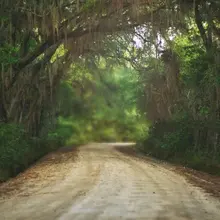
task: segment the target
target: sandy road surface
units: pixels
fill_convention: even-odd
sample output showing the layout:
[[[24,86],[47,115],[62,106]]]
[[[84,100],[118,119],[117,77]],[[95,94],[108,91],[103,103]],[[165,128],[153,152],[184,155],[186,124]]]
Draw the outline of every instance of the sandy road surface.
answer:
[[[0,219],[13,220],[104,220],[131,219],[168,220],[220,220],[220,201],[207,195],[199,188],[194,187],[181,176],[167,169],[162,165],[133,158],[116,150],[114,144],[92,144],[81,147],[77,153],[70,151],[52,154],[45,158],[27,171],[16,178],[0,186]]]

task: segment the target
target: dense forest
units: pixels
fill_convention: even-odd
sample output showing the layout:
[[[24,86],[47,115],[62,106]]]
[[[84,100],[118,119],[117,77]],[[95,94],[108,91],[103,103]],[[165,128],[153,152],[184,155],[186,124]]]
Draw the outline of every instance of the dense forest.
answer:
[[[23,0],[19,1],[9,0],[0,0],[0,62],[1,66],[0,85],[0,182],[16,174],[45,154],[65,145],[77,145],[93,141],[136,141],[139,149],[146,153],[160,158],[182,163],[192,167],[217,173],[219,169],[220,159],[220,6],[219,0],[86,0]]]

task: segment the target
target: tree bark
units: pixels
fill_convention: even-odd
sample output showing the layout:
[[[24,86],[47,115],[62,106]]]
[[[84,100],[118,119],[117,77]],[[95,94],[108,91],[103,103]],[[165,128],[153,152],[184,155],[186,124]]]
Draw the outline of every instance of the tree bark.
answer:
[[[200,9],[199,8],[201,5],[200,6],[201,0],[197,0],[195,3],[195,21],[199,30],[201,38],[202,38],[204,45],[207,51],[209,51],[211,46],[209,42],[208,37],[206,34],[206,31],[202,23],[203,22],[202,19],[200,12]]]

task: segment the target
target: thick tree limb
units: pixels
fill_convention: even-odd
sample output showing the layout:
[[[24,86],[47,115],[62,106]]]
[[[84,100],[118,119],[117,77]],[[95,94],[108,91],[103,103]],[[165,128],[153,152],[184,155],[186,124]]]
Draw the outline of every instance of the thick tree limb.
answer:
[[[208,38],[206,34],[206,30],[205,30],[203,25],[202,23],[202,19],[199,8],[201,0],[197,0],[195,4],[195,20],[201,36],[205,47],[207,51],[210,49],[210,44],[209,46]]]

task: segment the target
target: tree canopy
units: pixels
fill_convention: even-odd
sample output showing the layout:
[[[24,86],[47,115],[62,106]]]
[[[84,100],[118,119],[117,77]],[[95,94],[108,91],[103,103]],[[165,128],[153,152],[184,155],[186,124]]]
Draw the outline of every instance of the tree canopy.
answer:
[[[219,104],[220,100],[219,76],[220,66],[220,0],[64,0],[1,0],[0,5],[0,62],[1,66],[0,87],[0,125],[16,124],[22,125],[30,137],[38,137],[50,133],[51,128],[63,121],[66,126],[77,114],[84,127],[85,121],[81,118],[87,118],[89,127],[97,128],[114,122],[121,130],[127,120],[134,124],[134,117],[138,123],[145,117],[145,122],[151,124],[149,134],[146,130],[146,141],[163,155],[173,156],[178,151],[191,152],[192,148],[194,152],[205,152],[215,158],[220,152],[219,124],[220,118]],[[135,133],[137,126],[125,128]],[[105,120],[108,116],[113,120]],[[123,119],[118,123],[117,118]]]

